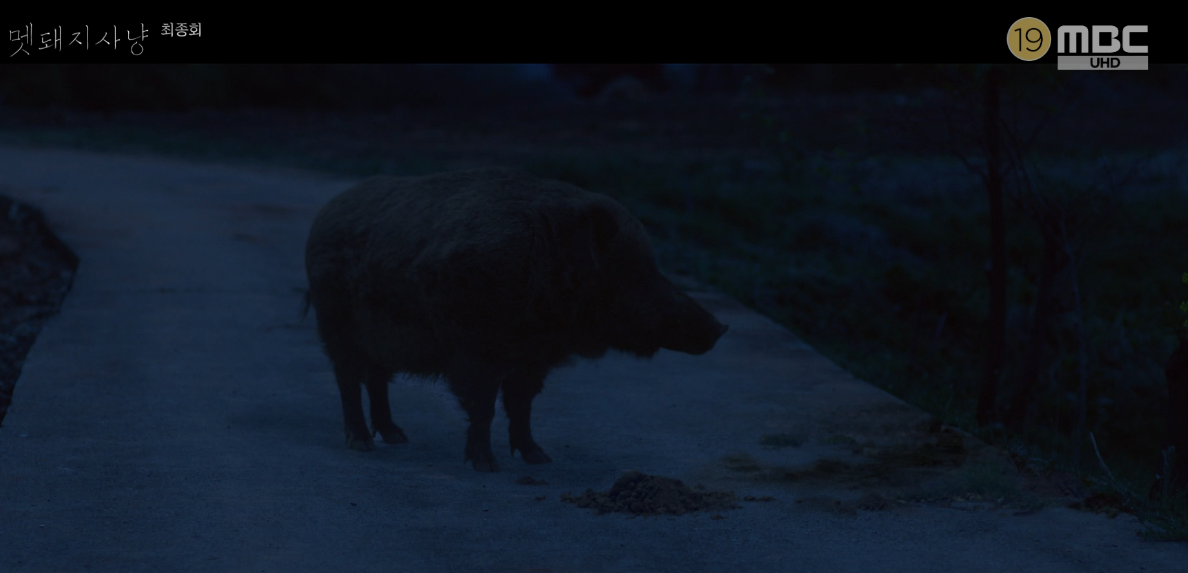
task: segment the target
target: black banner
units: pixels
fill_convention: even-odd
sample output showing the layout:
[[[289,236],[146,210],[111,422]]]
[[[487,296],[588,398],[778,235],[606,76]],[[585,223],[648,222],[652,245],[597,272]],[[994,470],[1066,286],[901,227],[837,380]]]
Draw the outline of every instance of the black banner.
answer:
[[[634,18],[607,10],[590,15],[524,14],[514,20],[454,15],[459,25],[447,25],[445,16],[377,17],[332,15],[275,21],[224,16],[167,22],[159,20],[108,20],[4,19],[0,60],[13,63],[363,63],[636,62],[737,63],[741,62],[938,64],[943,63],[1057,63],[1062,32],[1068,45],[1077,35],[1087,47],[1067,55],[1112,57],[1141,56],[1152,64],[1188,62],[1188,54],[1178,20],[1167,16],[1112,15],[1108,9],[978,16],[978,11],[954,7],[952,11],[936,10],[921,16],[902,12],[870,15],[857,8],[841,16],[798,16],[795,10],[719,16],[700,13],[676,13],[670,18]],[[1027,27],[1017,25],[1026,16],[1042,24],[1026,21]]]

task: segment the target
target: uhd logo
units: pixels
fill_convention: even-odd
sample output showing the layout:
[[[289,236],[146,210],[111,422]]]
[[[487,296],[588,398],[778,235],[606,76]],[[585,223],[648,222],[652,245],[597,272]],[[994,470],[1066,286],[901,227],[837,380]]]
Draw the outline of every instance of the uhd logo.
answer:
[[[1132,25],[1123,27],[1120,32],[1117,26],[1099,25],[1090,27],[1078,25],[1064,25],[1057,29],[1057,50],[1058,54],[1057,69],[1062,70],[1091,70],[1103,69],[1148,70],[1147,56],[1134,54],[1147,54],[1148,50],[1147,45],[1137,45],[1133,34],[1145,34],[1149,28],[1145,25]],[[1117,54],[1120,50],[1126,54],[1109,57],[1102,56],[1097,54]]]

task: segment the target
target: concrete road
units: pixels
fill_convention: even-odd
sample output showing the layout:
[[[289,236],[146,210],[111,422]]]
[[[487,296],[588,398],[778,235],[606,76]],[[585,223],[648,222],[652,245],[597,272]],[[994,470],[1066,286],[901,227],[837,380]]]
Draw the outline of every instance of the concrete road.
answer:
[[[299,322],[303,242],[317,207],[351,183],[300,173],[234,169],[165,160],[0,148],[0,183],[4,192],[38,206],[83,262],[63,310],[43,331],[28,358],[0,437],[0,571],[614,571],[880,571],[943,572],[1186,571],[1188,546],[1141,541],[1134,518],[1107,518],[1057,507],[1022,516],[1008,510],[900,505],[881,511],[837,511],[813,496],[857,497],[868,487],[840,479],[789,479],[818,460],[856,457],[832,438],[842,435],[875,449],[921,438],[926,419],[919,411],[848,375],[770,321],[719,295],[703,291],[696,296],[732,327],[714,351],[699,358],[663,352],[650,362],[615,356],[555,372],[534,407],[534,432],[554,463],[534,467],[507,456],[506,419],[497,416],[493,444],[504,472],[481,475],[462,463],[465,419],[451,396],[435,384],[399,379],[393,384],[393,412],[412,442],[361,453],[344,448],[338,392],[309,320]],[[777,500],[720,513],[634,519],[616,514],[599,516],[559,500],[561,493],[604,490],[628,468]],[[767,450],[759,438],[784,431],[809,437],[802,446]],[[548,482],[536,487],[514,483],[524,474]]]

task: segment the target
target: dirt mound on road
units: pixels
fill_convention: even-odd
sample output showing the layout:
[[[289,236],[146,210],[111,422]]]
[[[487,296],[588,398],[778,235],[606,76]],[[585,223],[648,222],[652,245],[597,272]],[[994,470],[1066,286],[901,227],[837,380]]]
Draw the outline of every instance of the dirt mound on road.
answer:
[[[701,491],[702,487],[692,488],[675,479],[649,475],[636,471],[629,471],[619,478],[608,492],[595,492],[590,488],[581,496],[562,494],[561,499],[582,508],[594,508],[598,514],[621,513],[646,516],[667,515],[681,515],[689,512],[722,510],[740,507],[733,492],[715,492]]]

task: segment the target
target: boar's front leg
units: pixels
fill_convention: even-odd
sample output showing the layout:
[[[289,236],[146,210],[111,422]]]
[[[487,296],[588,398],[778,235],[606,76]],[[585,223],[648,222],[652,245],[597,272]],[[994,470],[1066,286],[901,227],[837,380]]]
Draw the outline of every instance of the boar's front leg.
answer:
[[[473,462],[474,470],[488,472],[499,472],[500,468],[491,449],[490,438],[490,427],[493,418],[500,377],[490,370],[472,365],[453,368],[447,376],[452,390],[459,399],[462,407],[468,414],[469,424],[464,462]]]
[[[503,403],[509,419],[509,441],[512,454],[519,450],[524,461],[529,463],[536,464],[551,462],[551,459],[533,439],[530,427],[531,405],[534,398],[542,389],[547,370],[536,371],[521,370],[506,378],[503,384]]]

